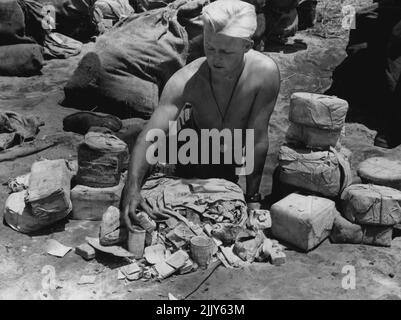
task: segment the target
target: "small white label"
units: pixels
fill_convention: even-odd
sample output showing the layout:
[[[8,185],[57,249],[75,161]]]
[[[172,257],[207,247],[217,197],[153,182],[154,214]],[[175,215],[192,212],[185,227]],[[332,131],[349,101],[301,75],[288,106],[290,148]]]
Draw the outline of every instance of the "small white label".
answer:
[[[105,27],[110,28],[113,26],[113,20],[111,19],[102,19],[102,21]]]

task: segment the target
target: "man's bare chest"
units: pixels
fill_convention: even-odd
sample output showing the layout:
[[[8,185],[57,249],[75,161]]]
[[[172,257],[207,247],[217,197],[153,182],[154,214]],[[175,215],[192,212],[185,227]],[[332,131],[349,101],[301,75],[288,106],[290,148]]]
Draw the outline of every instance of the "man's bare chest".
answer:
[[[210,87],[206,88],[200,87],[194,88],[186,96],[186,102],[192,106],[192,116],[199,129],[211,129],[215,128],[221,130],[226,128],[231,129],[245,129],[247,124],[254,100],[255,95],[252,91],[241,84],[240,84],[231,92],[226,88],[215,88],[215,90],[225,90],[223,93],[213,92]]]

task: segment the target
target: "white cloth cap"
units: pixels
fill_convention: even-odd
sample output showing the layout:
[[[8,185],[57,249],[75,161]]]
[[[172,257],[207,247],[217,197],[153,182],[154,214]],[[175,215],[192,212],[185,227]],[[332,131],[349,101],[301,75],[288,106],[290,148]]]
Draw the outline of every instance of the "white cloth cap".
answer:
[[[250,39],[256,30],[257,26],[255,7],[250,4],[240,0],[218,0],[211,3],[203,8],[203,19],[211,24],[214,32],[228,36],[247,39]]]

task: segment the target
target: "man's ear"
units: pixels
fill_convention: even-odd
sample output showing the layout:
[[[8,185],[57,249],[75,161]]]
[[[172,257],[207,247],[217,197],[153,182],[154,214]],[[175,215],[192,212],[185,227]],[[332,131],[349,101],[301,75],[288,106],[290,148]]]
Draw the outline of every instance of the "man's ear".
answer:
[[[251,49],[253,48],[254,42],[255,41],[248,39],[250,40],[246,40],[244,44],[245,49],[245,53],[246,53]]]

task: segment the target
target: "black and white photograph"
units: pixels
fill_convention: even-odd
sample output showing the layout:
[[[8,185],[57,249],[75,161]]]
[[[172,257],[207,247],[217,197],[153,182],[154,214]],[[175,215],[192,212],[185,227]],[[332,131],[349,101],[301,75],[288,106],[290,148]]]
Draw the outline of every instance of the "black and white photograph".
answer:
[[[246,317],[251,311],[268,314],[268,308],[254,309],[246,302],[262,300],[401,300],[401,0],[0,0],[0,235],[0,300],[92,300],[154,302],[142,308],[151,319]]]

